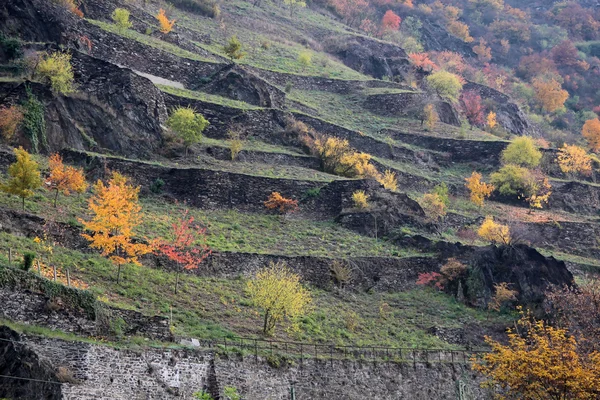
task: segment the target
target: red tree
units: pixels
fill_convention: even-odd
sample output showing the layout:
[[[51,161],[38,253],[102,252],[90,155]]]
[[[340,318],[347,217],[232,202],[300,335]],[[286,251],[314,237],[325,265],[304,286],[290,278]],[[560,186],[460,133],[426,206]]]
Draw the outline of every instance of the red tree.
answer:
[[[388,10],[385,14],[382,19],[381,26],[382,24],[382,31],[396,31],[400,28],[401,18],[391,10]]]
[[[484,124],[485,120],[485,114],[480,95],[473,91],[469,91],[462,94],[461,99],[464,112],[471,125],[480,126]]]
[[[179,280],[179,275],[181,271],[195,269],[213,252],[206,243],[206,228],[194,223],[194,217],[188,215],[190,211],[186,209],[180,219],[172,225],[171,238],[159,240],[156,246],[157,251],[173,261],[177,263],[177,267],[175,293],[177,293]]]

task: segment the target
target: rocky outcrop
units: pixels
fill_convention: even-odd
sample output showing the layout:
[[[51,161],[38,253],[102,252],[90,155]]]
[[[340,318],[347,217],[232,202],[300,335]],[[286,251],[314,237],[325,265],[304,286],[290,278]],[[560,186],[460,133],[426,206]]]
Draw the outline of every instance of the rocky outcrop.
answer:
[[[511,101],[508,96],[490,87],[471,82],[467,82],[463,87],[463,92],[473,91],[480,95],[483,100],[491,104],[491,108],[495,112],[498,124],[511,133],[521,135],[527,134],[531,132],[532,127],[529,121],[518,105]]]
[[[274,86],[238,65],[232,64],[226,66],[211,77],[210,83],[202,84],[193,89],[230,98],[261,107],[285,109],[285,93],[280,89]]]
[[[410,69],[410,63],[406,52],[401,48],[392,44],[361,36],[349,36],[337,37],[328,38],[325,42],[325,50],[338,58],[347,66],[355,70],[378,79],[391,78],[402,75]]]
[[[460,126],[460,117],[454,106],[448,102],[441,99],[430,99],[428,95],[420,92],[404,91],[405,92],[374,94],[368,95],[363,103],[363,107],[375,114],[390,117],[412,117],[421,113],[424,106],[429,103],[433,103],[435,105],[440,121],[444,123],[456,126]]]
[[[8,1],[3,1],[0,7],[0,31],[9,36],[19,37],[21,40],[31,42],[49,42],[60,43],[64,41],[66,31],[69,26],[77,23],[77,17],[66,9],[55,2],[39,0],[12,0]]]

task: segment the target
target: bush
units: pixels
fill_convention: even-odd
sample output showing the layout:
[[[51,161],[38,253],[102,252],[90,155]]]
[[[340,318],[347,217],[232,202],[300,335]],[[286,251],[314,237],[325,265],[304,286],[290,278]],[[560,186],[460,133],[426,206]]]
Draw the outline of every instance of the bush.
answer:
[[[498,171],[491,174],[491,182],[501,195],[514,196],[528,195],[531,184],[532,178],[530,171],[527,169],[513,164],[509,164],[504,166]]]
[[[242,52],[242,44],[234,34],[229,40],[227,44],[223,48],[226,55],[232,60],[237,59],[242,59],[247,54],[244,52]]]
[[[5,140],[10,140],[14,135],[19,125],[22,121],[24,117],[23,113],[19,107],[14,105],[9,107],[0,107],[0,132]]]
[[[505,164],[513,164],[524,167],[534,167],[538,166],[542,158],[542,154],[534,140],[530,137],[526,136],[522,136],[514,139],[502,152],[502,162]]]
[[[365,209],[369,208],[369,203],[368,201],[370,196],[366,194],[363,190],[358,190],[352,193],[352,200],[355,207],[361,209]]]
[[[152,193],[159,194],[161,193],[165,184],[164,180],[160,179],[162,178],[157,178],[150,186],[150,190]]]
[[[308,135],[304,135],[302,139],[305,145],[310,149],[312,154],[320,158],[323,171],[337,175],[353,178],[354,177],[378,177],[379,174],[376,168],[370,163],[371,158],[370,154],[357,152],[350,147],[348,140],[320,135],[314,135],[314,138]]]
[[[298,59],[298,61],[302,67],[303,71],[312,64],[312,54],[308,51],[303,51],[299,54]]]
[[[205,16],[213,18],[218,18],[220,15],[220,10],[215,0],[173,0],[169,2],[174,6],[180,9]]]
[[[438,95],[452,102],[457,102],[458,98],[463,86],[460,77],[452,73],[442,70],[430,74],[426,79],[431,89],[435,90]]]
[[[9,60],[20,58],[23,56],[23,52],[21,43],[19,39],[5,36],[0,31],[0,46],[5,54]]]
[[[191,107],[178,107],[172,112],[167,121],[167,126],[173,130],[183,141],[185,146],[186,156],[189,147],[201,140],[203,131],[208,127],[209,123],[202,115],[197,113]]]
[[[51,54],[47,54],[43,56],[36,68],[36,74],[40,76],[43,80],[49,81],[53,91],[57,93],[65,95],[74,91],[74,75],[71,64],[71,55],[67,53],[56,52]]]
[[[116,8],[112,13],[111,17],[118,29],[118,30],[123,31],[130,28],[134,25],[129,21],[130,13],[127,9],[120,8]]]
[[[487,216],[482,224],[478,230],[478,234],[482,239],[492,242],[490,243],[510,244],[511,240],[510,231],[509,227],[495,222],[491,216]]]
[[[26,87],[27,99],[22,103],[23,117],[23,127],[25,132],[31,143],[34,152],[38,152],[40,148],[40,143],[47,147],[45,117],[45,109],[44,105],[31,91],[30,87]]]
[[[23,261],[21,266],[22,270],[27,271],[29,271],[33,265],[34,260],[36,256],[36,254],[31,252],[25,252],[23,256]]]

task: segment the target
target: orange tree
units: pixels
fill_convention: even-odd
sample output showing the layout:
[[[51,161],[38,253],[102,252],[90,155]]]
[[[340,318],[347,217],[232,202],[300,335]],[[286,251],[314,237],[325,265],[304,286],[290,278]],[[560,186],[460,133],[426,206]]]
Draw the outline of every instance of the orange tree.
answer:
[[[153,246],[158,253],[162,254],[177,264],[175,294],[178,290],[179,275],[182,270],[188,270],[197,269],[202,262],[213,252],[206,243],[206,228],[194,223],[194,216],[188,216],[189,210],[186,209],[181,217],[172,225],[170,237],[166,239],[161,239]]]
[[[279,192],[272,192],[269,197],[264,203],[265,207],[270,210],[274,210],[278,211],[281,215],[285,217],[288,213],[294,212],[298,210],[298,202],[299,201],[283,197]]]
[[[82,169],[64,165],[62,157],[58,154],[53,154],[49,159],[50,174],[45,183],[49,190],[55,190],[54,207],[57,207],[57,200],[59,192],[63,193],[65,195],[69,195],[71,192],[82,193],[87,189],[87,183]]]
[[[129,184],[127,178],[117,172],[113,172],[106,186],[100,179],[94,186],[94,194],[89,200],[89,207],[92,217],[90,221],[79,219],[88,233],[82,233],[83,237],[90,241],[90,247],[102,250],[102,256],[107,257],[118,266],[117,283],[120,283],[121,268],[124,263],[133,263],[139,266],[138,257],[151,251],[150,246],[133,241],[134,229],[139,225],[141,208],[138,202],[139,187],[135,187]]]
[[[584,124],[582,128],[582,135],[587,141],[591,149],[596,152],[600,150],[600,119],[596,118],[592,118],[594,119],[587,120]]]
[[[508,329],[508,345],[504,345],[486,336],[486,341],[493,350],[478,359],[474,357],[473,369],[486,375],[489,379],[483,384],[500,389],[499,399],[563,400],[572,399],[590,400],[600,398],[600,353],[596,352],[585,354],[579,351],[578,341],[567,330],[550,326],[522,312],[517,327],[521,334],[516,330]]]

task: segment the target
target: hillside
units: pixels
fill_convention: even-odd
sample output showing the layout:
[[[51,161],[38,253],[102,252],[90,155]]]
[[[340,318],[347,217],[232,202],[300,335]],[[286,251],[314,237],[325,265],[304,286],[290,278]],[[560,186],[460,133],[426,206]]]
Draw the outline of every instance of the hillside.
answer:
[[[598,73],[598,18],[583,18],[579,27],[567,25],[567,15],[599,14],[596,5],[445,1],[441,2],[320,0],[298,1],[130,0],[9,0],[0,6],[0,260],[1,329],[0,334],[0,397],[64,399],[187,398],[235,398],[225,390],[234,386],[244,399],[287,398],[290,389],[301,399],[491,398],[491,392],[478,387],[482,377],[470,370],[470,356],[491,350],[484,336],[506,343],[505,329],[516,324],[518,304],[545,318],[544,302],[549,288],[592,282],[600,270],[600,186],[596,182],[600,137]],[[313,298],[309,309],[296,318],[282,318],[271,333],[249,286],[266,266],[285,264]],[[89,244],[94,205],[104,188],[112,203],[104,241],[118,243],[104,253]],[[174,262],[165,243],[187,224],[192,224],[193,261]],[[43,179],[27,180],[22,160],[30,154]],[[126,178],[131,204],[113,193]],[[81,170],[81,182],[65,191],[63,185]],[[271,208],[268,201],[276,192],[285,199]],[[500,299],[501,287],[514,289],[514,296]],[[67,167],[57,179],[57,154]]]

